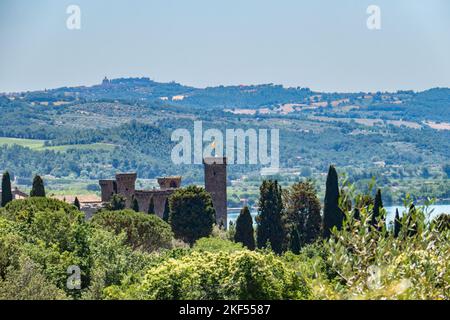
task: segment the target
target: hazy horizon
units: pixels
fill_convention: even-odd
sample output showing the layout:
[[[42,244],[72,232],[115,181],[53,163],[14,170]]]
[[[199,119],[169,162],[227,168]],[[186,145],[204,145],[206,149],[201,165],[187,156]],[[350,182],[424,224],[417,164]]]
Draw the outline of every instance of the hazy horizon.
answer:
[[[1,0],[0,5],[0,40],[4,49],[0,53],[0,92],[14,92],[33,91],[66,86],[89,86],[99,83],[104,76],[111,78],[149,76],[159,82],[176,82],[199,88],[218,86],[273,83],[289,87],[307,87],[319,92],[367,92],[407,90],[421,91],[436,87],[450,87],[450,1],[442,0],[378,0],[304,1],[292,0],[272,1],[268,0],[224,1],[190,0],[111,1],[63,0]],[[69,30],[66,25],[68,5],[77,4],[81,10],[81,30]],[[369,30],[366,24],[369,14],[365,11],[372,4],[379,6],[381,11],[381,30]]]
[[[421,90],[405,89],[384,90],[364,91],[323,91],[308,87],[294,86],[286,86],[282,84],[270,82],[265,83],[237,84],[230,84],[224,85],[220,84],[212,86],[194,86],[179,82],[175,80],[169,81],[160,81],[144,74],[143,76],[132,76],[112,78],[106,77],[108,80],[125,79],[129,79],[148,78],[152,81],[159,83],[167,83],[174,82],[181,85],[198,89],[204,89],[210,87],[218,87],[222,86],[226,87],[239,86],[248,86],[267,85],[271,84],[276,85],[281,85],[285,88],[298,88],[296,87],[307,88],[313,92],[328,93],[357,93],[361,92],[364,93],[368,93],[385,92],[394,93],[398,91],[407,91],[411,90],[415,92],[421,92],[433,89],[450,89],[450,87],[435,87],[425,88]],[[87,84],[69,84],[56,87],[47,88],[43,88],[32,90],[15,91],[5,92],[0,91],[0,94],[16,94],[20,93],[50,90],[54,90],[66,87],[69,88],[86,87],[90,87],[102,84],[104,77],[95,82]]]

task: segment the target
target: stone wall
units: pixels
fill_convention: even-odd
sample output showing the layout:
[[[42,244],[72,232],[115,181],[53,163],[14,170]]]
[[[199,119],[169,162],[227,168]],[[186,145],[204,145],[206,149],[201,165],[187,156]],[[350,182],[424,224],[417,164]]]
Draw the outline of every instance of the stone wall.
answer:
[[[135,198],[137,199],[140,211],[144,212],[148,212],[151,200],[153,198],[155,214],[162,218],[163,218],[164,211],[166,202],[171,194],[175,191],[173,190],[153,190],[149,191],[145,190],[137,190],[135,194]]]

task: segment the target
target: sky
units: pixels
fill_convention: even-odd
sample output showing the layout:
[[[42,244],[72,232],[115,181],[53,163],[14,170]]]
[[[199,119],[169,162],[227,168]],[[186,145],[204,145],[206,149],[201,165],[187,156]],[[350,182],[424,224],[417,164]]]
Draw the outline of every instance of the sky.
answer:
[[[156,81],[165,82],[173,81],[197,87],[228,85],[272,83],[295,87],[308,87],[314,90],[332,92],[423,90],[434,87],[450,87],[450,1],[444,0],[236,0],[0,0],[0,92],[12,92],[69,86],[98,84],[105,76],[109,78],[146,76]],[[69,30],[65,21],[70,17],[66,12],[68,5],[78,5],[81,11],[81,30]],[[367,26],[369,4],[380,7],[381,30],[370,30]]]

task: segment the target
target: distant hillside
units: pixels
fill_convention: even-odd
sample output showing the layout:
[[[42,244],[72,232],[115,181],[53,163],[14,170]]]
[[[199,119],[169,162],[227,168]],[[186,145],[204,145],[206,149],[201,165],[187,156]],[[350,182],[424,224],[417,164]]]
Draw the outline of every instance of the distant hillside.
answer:
[[[326,93],[314,92],[307,88],[287,88],[280,85],[268,84],[259,85],[221,86],[201,89],[182,85],[174,82],[168,83],[160,83],[147,78],[120,78],[111,80],[105,79],[101,84],[88,87],[65,87],[43,91],[29,92],[9,95],[10,98],[34,104],[59,106],[63,107],[74,103],[78,105],[89,102],[109,102],[113,101],[131,104],[147,105],[156,108],[166,106],[179,107],[218,109],[238,109],[247,108],[251,109],[266,108],[272,109],[290,105],[301,107],[323,108],[339,106],[375,112],[379,111],[391,113],[397,118],[419,120],[450,121],[450,88],[436,88],[421,92],[406,91],[366,93]]]
[[[421,92],[408,91],[365,93],[326,93],[314,92],[306,88],[287,88],[272,84],[249,86],[223,86],[201,89],[174,83],[159,83],[146,78],[104,80],[101,84],[89,87],[70,87],[34,92],[29,92],[0,96],[0,170],[8,170],[15,176],[30,180],[34,174],[50,175],[62,179],[94,180],[111,177],[118,171],[138,171],[139,177],[150,179],[158,176],[182,174],[184,183],[202,182],[202,165],[174,165],[169,157],[174,144],[170,138],[173,130],[181,128],[192,131],[194,121],[203,121],[203,129],[280,129],[280,180],[305,178],[322,179],[330,164],[334,164],[341,168],[353,179],[368,180],[373,176],[379,177],[381,184],[392,186],[392,199],[399,198],[414,185],[415,195],[449,198],[448,173],[450,154],[450,88],[436,88]],[[230,179],[261,178],[259,165],[230,165],[228,175]],[[425,183],[423,179],[432,179],[432,185]]]

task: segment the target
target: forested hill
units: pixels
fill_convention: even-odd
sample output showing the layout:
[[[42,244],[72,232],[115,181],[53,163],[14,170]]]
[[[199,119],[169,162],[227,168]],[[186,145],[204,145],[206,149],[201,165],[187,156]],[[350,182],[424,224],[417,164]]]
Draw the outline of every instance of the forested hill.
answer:
[[[203,128],[229,129],[280,129],[280,149],[281,179],[300,176],[321,179],[331,163],[336,164],[352,178],[367,179],[376,176],[399,196],[417,186],[417,195],[449,198],[450,152],[450,88],[436,88],[420,92],[406,91],[366,93],[318,93],[305,88],[287,88],[272,84],[248,86],[223,86],[200,89],[173,83],[159,83],[146,78],[125,79],[105,80],[101,84],[89,87],[68,87],[42,91],[0,95],[0,170],[9,170],[12,176],[29,179],[36,173],[62,178],[93,180],[110,177],[119,171],[137,171],[141,178],[153,178],[157,176],[182,174],[185,183],[202,182],[202,167],[193,165],[176,166],[169,160],[173,144],[170,137],[173,130],[181,128],[192,131],[194,121],[203,121]],[[260,166],[229,166],[229,180],[251,176],[259,179]]]
[[[279,103],[296,102],[300,101],[313,94],[308,88],[287,88],[271,84],[244,86],[223,86],[200,89],[182,85],[174,82],[166,83],[156,82],[148,78],[124,78],[109,80],[105,78],[101,84],[88,87],[66,87],[48,90],[14,94],[14,96],[30,102],[55,102],[62,101],[69,102],[78,100],[91,101],[109,100],[113,99],[131,101],[149,102],[154,101],[163,101],[171,104],[188,106],[221,107],[235,106],[239,107],[248,106],[254,107]]]
[[[252,109],[263,108],[274,108],[291,104],[298,107],[307,107],[354,106],[361,108],[371,107],[373,111],[390,111],[405,119],[415,118],[442,121],[447,121],[450,113],[450,88],[435,88],[421,92],[407,91],[366,93],[362,92],[352,93],[327,93],[315,92],[306,87],[287,88],[280,85],[268,84],[254,85],[223,86],[203,88],[196,88],[179,84],[174,82],[166,83],[157,82],[147,78],[122,78],[110,80],[105,78],[102,83],[94,86],[66,87],[48,90],[9,94],[8,98],[19,99],[24,102],[58,106],[78,102],[121,101],[131,103],[146,103],[152,105],[166,105],[196,108],[217,108],[221,109],[232,108],[248,108]]]

